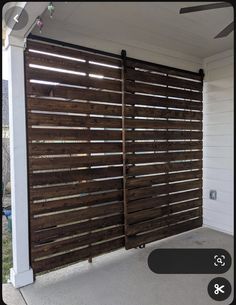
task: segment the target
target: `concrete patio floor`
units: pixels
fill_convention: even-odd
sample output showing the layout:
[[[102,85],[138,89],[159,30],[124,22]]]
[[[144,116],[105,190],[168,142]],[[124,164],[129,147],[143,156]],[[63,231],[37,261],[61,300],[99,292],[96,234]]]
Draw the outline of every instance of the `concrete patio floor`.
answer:
[[[218,304],[219,302],[215,301],[208,296],[207,287],[210,280],[218,276],[226,277],[233,284],[233,265],[227,273],[220,275],[157,275],[150,271],[147,264],[147,258],[151,251],[157,248],[223,248],[230,252],[233,258],[233,237],[229,235],[206,228],[199,228],[173,237],[149,244],[143,249],[134,249],[127,251],[123,249],[112,253],[95,258],[92,264],[85,262],[78,263],[62,269],[42,275],[37,277],[34,284],[24,287],[19,290],[14,289],[10,284],[4,285],[3,290],[3,299],[7,305],[63,305],[67,304],[74,305],[190,305],[205,305]],[[233,299],[233,290],[231,295],[227,300],[220,302],[222,305],[227,305],[231,303]]]

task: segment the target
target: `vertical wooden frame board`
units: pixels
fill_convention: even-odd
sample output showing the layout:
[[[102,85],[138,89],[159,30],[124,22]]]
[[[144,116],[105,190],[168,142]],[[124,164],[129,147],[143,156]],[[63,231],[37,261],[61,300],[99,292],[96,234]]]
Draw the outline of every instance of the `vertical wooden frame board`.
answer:
[[[189,72],[145,62],[130,58],[126,58],[125,91],[126,97],[125,101],[126,163],[126,232],[125,245],[126,249],[142,246],[148,243],[198,227],[202,225],[202,76],[198,73]]]

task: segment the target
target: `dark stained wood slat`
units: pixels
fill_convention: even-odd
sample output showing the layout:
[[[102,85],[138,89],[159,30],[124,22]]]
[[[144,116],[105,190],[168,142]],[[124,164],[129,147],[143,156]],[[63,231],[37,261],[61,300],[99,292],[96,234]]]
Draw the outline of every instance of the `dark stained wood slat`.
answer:
[[[180,221],[184,221],[193,218],[200,216],[201,216],[201,200],[195,200],[189,203],[185,211],[186,204],[184,203],[178,204],[178,208],[183,208],[181,213],[174,214],[170,213],[168,213],[168,207],[166,207],[166,209],[167,213],[163,212],[164,216],[160,215],[160,217],[159,218],[155,218],[151,220],[131,225],[128,225],[127,230],[127,235],[135,235],[135,234],[155,229],[166,226],[167,224],[169,225]]]
[[[121,143],[29,143],[29,156],[53,155],[74,154],[97,153],[121,153]],[[200,141],[198,142],[191,142],[191,144],[184,142],[175,142],[171,143],[163,142],[156,146],[156,149],[150,147],[148,151],[153,151],[157,150],[161,151],[172,150],[200,149],[202,144]],[[128,162],[142,163],[159,162],[158,155],[154,154],[142,154],[138,155],[127,157]],[[139,144],[140,149],[136,151],[145,151],[146,151],[144,145]],[[130,149],[127,149],[127,151],[134,151],[136,150],[132,148],[134,144],[131,144]]]
[[[105,77],[115,78],[116,79],[120,79],[121,77],[121,70],[119,69],[115,69],[110,67],[92,64],[93,63],[77,61],[66,58],[61,58],[38,53],[30,52],[26,51],[26,64],[36,65],[54,68],[55,69],[61,69],[84,73],[89,74],[101,75]]]
[[[29,156],[50,155],[75,154],[98,153],[103,153],[114,152],[121,153],[121,143],[67,143],[33,143],[29,144]]]
[[[185,142],[187,141],[166,142],[162,141],[164,142],[156,142],[128,143],[126,144],[126,148],[127,152],[159,152],[169,150],[182,150],[187,149],[185,150],[196,149],[201,149],[202,143],[202,141],[195,141],[189,142],[191,141]],[[161,160],[161,156],[156,153],[149,156],[146,154],[140,154],[135,156],[131,156],[130,159],[131,162],[136,162],[136,160],[140,160],[143,159],[143,163],[152,162],[153,158],[157,161],[160,156],[160,162]],[[129,155],[127,158],[128,158],[129,161]]]
[[[104,155],[100,156],[91,156],[69,157],[51,157],[47,158],[43,157],[37,158],[29,158],[30,168],[30,172],[37,170],[45,170],[64,169],[81,167],[94,166],[111,165],[115,165],[122,164],[122,156],[120,155]]]
[[[200,74],[195,72],[180,70],[182,69],[177,69],[161,65],[145,62],[136,59],[130,58],[129,57],[126,61],[126,63],[127,67],[136,68],[138,68],[146,70],[154,71],[167,74],[172,75],[183,77],[188,79],[192,79],[196,80],[201,81],[202,78]]]
[[[118,129],[118,131],[114,130],[91,130],[79,129],[47,128],[42,128],[38,127],[40,128],[28,128],[28,137],[29,141],[34,141],[45,140],[50,141],[60,140],[87,141],[96,140],[100,141],[107,140],[117,140],[121,141],[121,133]]]
[[[39,42],[28,40],[27,43],[27,50],[31,50],[30,49],[39,51],[44,52],[61,55],[74,58],[79,59],[90,61],[94,61],[108,65],[122,66],[121,65],[121,60],[117,59],[107,56],[100,55],[94,52],[88,52],[84,51],[56,45]]]
[[[191,110],[202,111],[203,107],[202,102],[196,101],[189,101],[178,99],[162,97],[152,96],[137,94],[127,93],[126,91],[125,96],[125,98],[126,104],[135,105],[142,105],[160,107],[167,107],[180,109]]]
[[[58,200],[53,200],[45,202],[41,202],[33,203],[32,201],[30,211],[32,215],[44,214],[46,213],[66,210],[75,208],[86,207],[94,205],[112,202],[122,201],[122,190],[117,190],[119,191],[104,192],[100,194],[97,194],[81,196],[77,197]]]
[[[120,93],[89,89],[70,87],[61,86],[57,85],[49,85],[37,83],[29,83],[28,81],[27,87],[27,91],[28,95],[32,95],[50,97],[55,97],[69,99],[74,99],[94,101],[113,103],[121,104],[121,97]]]
[[[44,200],[48,199],[53,198],[83,194],[84,193],[88,193],[104,191],[108,191],[120,189],[122,188],[122,179],[109,179],[111,180],[97,181],[82,183],[80,183],[72,185],[63,185],[59,187],[58,186],[54,186],[37,188],[31,188],[30,191],[30,195],[31,201],[40,200]]]
[[[36,80],[41,81],[46,81],[69,85],[89,87],[93,88],[104,89],[116,91],[121,91],[121,82],[117,80],[109,80],[99,79],[87,76],[83,76],[69,73],[65,73],[56,71],[41,69],[35,69],[29,68],[27,72],[28,79]]]
[[[121,116],[121,106],[110,105],[106,104],[89,103],[83,102],[69,101],[53,99],[33,98],[29,98],[27,99],[28,105],[28,110],[48,111],[51,112],[65,112],[81,114],[95,114],[100,115]]]
[[[34,271],[38,273],[46,270],[50,270],[63,265],[80,261],[116,250],[123,247],[124,245],[124,237],[120,238],[95,245],[91,246],[81,249],[51,257],[43,259],[36,261],[32,261],[32,267]]]
[[[142,175],[159,173],[175,171],[179,171],[195,169],[201,169],[202,167],[202,161],[189,161],[185,162],[167,163],[155,165],[149,165],[131,166],[127,171],[127,175],[129,176]]]
[[[127,156],[127,164],[133,164],[135,163],[136,165],[140,164],[149,163],[153,163],[155,165],[154,163],[162,162],[164,162],[165,159],[170,162],[177,161],[186,161],[180,156],[179,155],[176,159],[176,160],[168,158],[168,154],[166,152],[166,159],[163,152],[163,157],[161,157],[156,153],[157,154],[153,153],[143,154],[139,153],[141,154],[136,154],[132,155],[132,154]],[[186,148],[187,149],[191,149],[186,145],[177,144],[181,146],[178,146],[174,149],[177,150],[182,150]],[[192,146],[190,147],[197,149],[195,148],[200,149],[200,145],[198,146]],[[165,150],[165,146],[161,146],[159,151],[164,150]],[[179,152],[182,153],[184,152]]]
[[[115,177],[122,176],[122,166],[117,167],[98,168],[88,169],[84,169],[69,171],[61,171],[42,173],[34,173],[29,176],[30,185],[32,186],[53,184],[62,183],[75,182],[82,181],[86,181],[94,179],[102,178]]]
[[[122,155],[106,155],[104,156],[92,156],[70,157],[49,157],[29,158],[30,168],[30,172],[38,170],[45,170],[64,169],[69,168],[71,169],[79,167],[94,166],[111,165],[115,165],[122,164]],[[164,162],[162,161],[181,160],[202,159],[202,151],[196,151],[192,152],[176,152],[159,154],[151,154],[151,161]],[[131,163],[135,160],[133,156],[127,158],[129,163]],[[145,161],[148,161],[148,158],[145,158]]]
[[[128,81],[126,83],[126,91],[143,93],[150,94],[166,96],[175,97],[180,98],[197,100],[201,101],[202,99],[202,93],[200,92],[187,91],[183,89],[175,89],[167,87],[159,86],[155,86],[147,84]]]
[[[28,113],[28,121],[29,125],[38,126],[50,126],[79,127],[116,128],[122,128],[121,119],[115,118],[88,117],[76,115],[65,115],[34,113]],[[152,129],[156,128],[189,129],[202,130],[202,122],[181,121],[169,120],[160,120],[130,119],[126,119],[126,128],[143,128]]]
[[[132,107],[126,107],[125,112],[126,116],[141,117],[164,118],[181,119],[202,120],[202,112],[181,111],[176,110],[160,109],[152,108],[138,107],[134,107],[130,106]]]
[[[59,100],[52,99],[32,98],[28,98],[28,110],[32,110],[54,112],[65,112],[81,114],[92,114],[118,116],[122,116],[122,110],[120,106],[108,105],[104,105],[93,103],[88,103],[74,102]],[[146,117],[159,118],[157,117],[164,118],[187,119],[202,120],[202,112],[180,111],[150,108],[136,107],[137,108],[129,107],[125,107],[125,113],[127,116]]]
[[[181,121],[169,120],[170,121],[164,120],[157,120],[137,119],[126,119],[126,128],[145,128],[149,129],[160,128],[179,129],[190,129],[201,130],[202,128],[202,122]]]
[[[127,181],[127,188],[131,189],[132,188],[136,188],[144,186],[150,186],[154,184],[158,184],[171,182],[184,180],[201,178],[202,172],[202,170],[195,170],[193,171],[187,171],[185,172],[161,174],[152,176],[142,177],[128,178]]]
[[[196,199],[191,201],[176,203],[176,204],[157,207],[152,209],[148,209],[142,210],[135,212],[129,214],[129,220],[128,222],[131,228],[134,224],[134,226],[137,224],[161,217],[167,216],[167,217],[172,213],[177,213],[194,208],[201,206],[201,199]],[[167,224],[171,223],[168,218]],[[143,231],[149,229],[144,227]]]
[[[141,188],[129,190],[127,192],[127,197],[129,201],[134,200],[151,197],[157,195],[172,193],[183,191],[186,191],[192,189],[202,188],[202,180],[194,180],[196,181],[175,183],[168,185],[168,184]]]
[[[171,236],[190,230],[197,228],[202,226],[202,217],[197,217],[199,218],[188,220],[179,224],[175,224],[169,227],[165,227],[154,231],[148,232],[143,234],[130,237],[129,238],[125,246],[127,250],[136,247],[141,244],[149,243],[155,241]]]
[[[59,240],[52,243],[43,244],[34,246],[31,250],[32,257],[35,258],[39,258],[41,257],[59,253],[61,252],[70,250],[98,242],[105,241],[109,239],[113,239],[124,235],[124,228],[123,226],[120,226],[116,227],[103,230],[74,237],[62,240]]]
[[[168,131],[163,131],[159,130],[153,131],[128,131],[130,130],[126,131],[126,140],[154,140],[166,140],[167,138],[170,140],[193,139],[191,140],[202,140],[203,135],[201,131],[173,131],[174,130]]]
[[[63,226],[53,227],[46,229],[34,231],[31,232],[32,242],[37,243],[45,243],[49,241],[55,240],[59,238],[64,238],[69,237],[73,235],[86,233],[86,232],[95,230],[100,230],[104,228],[110,227],[119,226],[123,225],[123,216],[124,215],[120,214],[104,217],[94,219],[90,219],[85,221],[71,224],[68,224]]]
[[[29,141],[48,140],[80,140],[84,141],[97,140],[121,140],[121,131],[117,130],[95,130],[75,129],[51,128],[47,128],[33,127],[35,128],[28,127],[28,137]],[[166,140],[167,137],[170,140],[178,140],[185,139],[198,140],[202,140],[203,136],[202,131],[164,131],[158,130],[156,131],[126,131],[126,140]]]
[[[155,207],[166,205],[177,202],[194,200],[197,198],[201,198],[202,196],[202,189],[198,189],[196,190],[188,190],[184,192],[167,195],[149,198],[136,200],[134,201],[130,201],[128,207],[128,211],[129,213],[147,209],[157,208]]]
[[[38,229],[36,230],[64,224],[78,221],[85,220],[90,218],[102,216],[101,217],[107,216],[113,214],[121,214],[123,211],[123,207],[122,202],[118,202],[120,203],[111,203],[94,207],[90,207],[77,210],[69,211],[64,212],[64,213],[45,215],[35,218],[32,219],[31,223],[31,227],[33,230]]]
[[[202,90],[202,86],[201,82],[192,81],[184,79],[169,76],[165,76],[160,74],[157,74],[146,72],[131,69],[127,69],[126,78],[128,80],[134,80],[139,81],[159,84],[177,87],[184,88],[201,91]]]
[[[81,116],[75,115],[65,115],[51,114],[33,113],[29,113],[28,115],[28,119],[29,125],[42,126],[49,126],[78,127],[82,127],[109,128],[121,128],[121,119],[116,118],[116,119],[112,118],[92,117]]]

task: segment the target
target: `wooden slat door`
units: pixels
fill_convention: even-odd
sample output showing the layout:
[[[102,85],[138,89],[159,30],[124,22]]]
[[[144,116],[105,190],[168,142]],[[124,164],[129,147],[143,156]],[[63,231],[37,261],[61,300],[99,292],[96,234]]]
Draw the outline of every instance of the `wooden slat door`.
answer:
[[[95,256],[124,247],[122,175],[121,86],[121,60],[85,51],[44,43],[29,40],[25,53],[28,137],[29,189],[31,255],[31,263],[35,273],[52,269],[81,260],[90,259]]]
[[[125,247],[129,249],[200,226],[202,222],[202,78],[200,74],[144,62],[123,56],[119,58],[92,51],[32,40],[28,40],[25,56],[27,134],[30,228],[30,250],[31,264],[35,273],[49,270],[112,251]]]
[[[125,70],[125,97],[126,181],[125,215],[126,233],[125,243],[126,249],[135,247],[192,229],[202,225],[202,78],[200,74],[157,65],[129,58],[124,60]]]

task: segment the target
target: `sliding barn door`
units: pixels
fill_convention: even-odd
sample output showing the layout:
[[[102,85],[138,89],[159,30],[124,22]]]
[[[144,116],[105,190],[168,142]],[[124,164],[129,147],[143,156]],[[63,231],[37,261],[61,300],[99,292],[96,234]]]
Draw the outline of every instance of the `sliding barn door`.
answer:
[[[90,259],[95,256],[124,247],[122,164],[122,160],[121,77],[121,60],[88,52],[31,41],[28,41],[25,54],[26,78],[28,137],[29,189],[31,256],[31,262],[34,272],[40,272],[81,260]]]
[[[125,114],[125,155],[126,165],[125,194],[125,211],[126,249],[139,246],[166,237],[201,226],[202,222],[202,78],[200,74],[179,70],[131,59],[124,60]]]
[[[49,270],[83,260],[90,260],[94,257],[123,247],[132,248],[169,236],[201,226],[202,222],[202,78],[200,74],[144,62],[125,57],[125,51],[119,56],[74,46],[60,46],[56,43],[50,43],[28,40],[25,56],[26,98],[29,197],[30,249],[31,264],[35,273]]]

